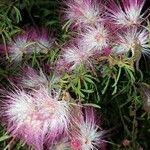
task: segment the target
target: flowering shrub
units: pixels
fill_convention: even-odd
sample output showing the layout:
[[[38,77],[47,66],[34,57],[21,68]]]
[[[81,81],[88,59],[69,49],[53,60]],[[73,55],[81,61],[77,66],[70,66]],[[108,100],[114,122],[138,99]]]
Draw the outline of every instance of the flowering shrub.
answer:
[[[146,0],[110,0],[106,1],[100,0],[66,0],[57,2],[53,0],[37,1],[11,1],[7,0],[0,3],[0,13],[1,17],[0,30],[1,39],[0,50],[0,78],[1,84],[0,91],[1,95],[0,108],[1,125],[0,132],[0,149],[35,150],[117,150],[148,150],[150,147],[148,140],[150,123],[150,76],[149,67],[150,43],[150,27],[148,3]]]

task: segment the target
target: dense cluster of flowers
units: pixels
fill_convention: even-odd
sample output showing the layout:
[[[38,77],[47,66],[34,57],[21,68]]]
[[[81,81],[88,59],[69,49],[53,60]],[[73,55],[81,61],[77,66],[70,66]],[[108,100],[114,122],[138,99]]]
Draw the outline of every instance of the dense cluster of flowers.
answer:
[[[71,31],[77,31],[77,36],[72,44],[68,46],[63,48],[62,56],[60,61],[66,62],[66,64],[71,64],[70,70],[75,69],[76,66],[82,63],[89,67],[89,63],[93,58],[96,59],[98,54],[101,58],[104,54],[109,60],[109,55],[113,56],[116,55],[127,55],[130,50],[132,54],[132,58],[136,57],[136,62],[141,56],[141,54],[149,55],[150,51],[148,43],[149,35],[148,31],[144,25],[144,17],[145,13],[142,13],[142,9],[144,5],[145,1],[143,0],[123,0],[118,3],[112,0],[107,4],[102,1],[98,0],[90,1],[92,0],[84,0],[78,1],[76,0],[66,1],[67,8],[63,11],[65,12],[64,19],[69,20],[71,27]]]
[[[13,137],[21,139],[29,145],[34,147],[37,150],[42,150],[46,149],[51,150],[63,150],[67,149],[76,150],[96,150],[101,149],[105,150],[107,146],[105,136],[107,132],[101,128],[97,122],[93,107],[86,107],[78,103],[70,97],[66,100],[63,95],[65,91],[62,87],[54,87],[50,85],[54,82],[58,82],[61,77],[63,71],[73,72],[78,66],[83,65],[88,69],[93,67],[93,60],[98,62],[104,59],[108,60],[113,57],[120,56],[126,59],[130,59],[135,62],[139,60],[142,54],[149,55],[150,51],[148,41],[149,37],[149,33],[144,24],[144,15],[146,14],[141,12],[144,5],[144,0],[123,0],[118,3],[113,0],[111,0],[108,4],[100,0],[66,0],[63,12],[63,16],[70,26],[70,30],[76,33],[74,38],[73,38],[61,47],[61,51],[55,63],[54,68],[56,76],[54,80],[50,80],[41,69],[38,73],[32,68],[28,67],[24,69],[24,75],[19,78],[19,82],[13,89],[8,91],[4,97],[1,116],[5,118],[4,121],[8,131]],[[21,62],[25,55],[31,55],[35,53],[48,53],[51,49],[54,43],[54,39],[47,29],[43,28],[39,29],[31,28],[30,29],[26,29],[16,35],[12,40],[7,43],[7,48],[9,56],[13,62]],[[149,105],[149,99],[147,101],[147,105]],[[127,55],[131,52],[131,56]],[[145,93],[149,98],[149,94]]]
[[[122,55],[125,59],[131,51],[131,58],[135,61],[139,60],[142,54],[147,55],[150,53],[148,41],[149,37],[149,32],[145,26],[144,17],[145,13],[141,12],[145,1],[141,0],[123,0],[118,3],[112,0],[107,4],[100,0],[79,0],[72,0],[70,1],[66,1],[63,13],[64,20],[66,20],[70,26],[70,30],[76,33],[74,38],[73,38],[62,47],[59,59],[57,61],[55,70],[59,71],[64,70],[71,71],[81,64],[83,64],[88,68],[92,66],[92,61],[107,55],[107,61],[109,58],[109,56],[116,56]],[[52,47],[54,43],[54,39],[47,29],[43,28],[28,28],[17,34],[7,45],[8,52],[11,59],[16,62],[21,61],[25,53],[26,54],[30,55],[34,53],[48,53]]]
[[[69,148],[75,150],[81,150],[93,149],[97,147],[101,147],[101,143],[103,143],[103,137],[106,132],[101,129],[96,122],[95,115],[92,107],[87,107],[75,106],[71,104],[71,99],[64,99],[61,91],[61,89],[51,88],[47,86],[48,85],[39,81],[52,82],[47,80],[46,81],[46,77],[42,75],[38,75],[36,71],[29,67],[26,71],[26,75],[22,76],[22,81],[18,88],[17,87],[12,90],[8,91],[3,101],[2,110],[2,116],[5,117],[5,121],[8,131],[13,137],[22,139],[25,142],[33,147],[38,150],[42,150],[46,147],[50,150],[55,150]],[[78,109],[79,114],[72,114]],[[33,76],[31,78],[31,71]],[[38,84],[34,83],[38,82]]]

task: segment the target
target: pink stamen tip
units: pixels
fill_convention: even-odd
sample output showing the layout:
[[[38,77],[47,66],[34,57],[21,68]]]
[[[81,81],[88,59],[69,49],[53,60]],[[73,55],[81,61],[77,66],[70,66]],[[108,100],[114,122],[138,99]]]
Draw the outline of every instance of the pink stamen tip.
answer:
[[[103,35],[99,33],[97,33],[95,37],[96,40],[98,41],[103,38]]]
[[[79,150],[80,146],[81,145],[79,140],[78,139],[74,139],[72,140],[71,141],[71,149],[74,150]]]

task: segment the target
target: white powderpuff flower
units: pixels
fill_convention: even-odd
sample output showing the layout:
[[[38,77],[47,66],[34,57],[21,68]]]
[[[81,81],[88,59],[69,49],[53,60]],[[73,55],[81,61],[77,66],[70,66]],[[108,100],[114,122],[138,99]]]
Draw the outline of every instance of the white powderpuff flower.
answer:
[[[92,49],[100,51],[104,48],[108,47],[109,43],[109,33],[105,26],[102,24],[101,24],[96,27],[88,27],[86,31],[86,32],[83,33],[82,36],[81,42],[89,47],[89,49]]]
[[[38,53],[46,53],[51,49],[54,42],[54,39],[48,29],[44,28],[39,29],[41,28],[37,29],[35,29],[34,33],[35,32],[36,33],[31,34],[34,36],[32,36],[33,42],[34,40],[36,44],[35,45],[35,52]]]
[[[53,91],[51,96],[45,87],[42,88],[31,93],[28,93],[22,90],[17,89],[13,92],[9,92],[6,98],[5,103],[3,107],[3,117],[7,118],[6,125],[8,129],[8,132],[13,136],[23,140],[24,141],[28,144],[33,146],[35,149],[39,150],[43,150],[43,145],[48,142],[53,141],[54,141],[56,137],[64,133],[68,132],[69,117],[69,113],[70,107],[68,103],[69,102],[58,100],[59,96],[60,93],[57,91]]]
[[[88,65],[90,62],[90,58],[93,54],[93,53],[86,45],[82,45],[78,46],[72,45],[74,46],[71,46],[62,50],[65,52],[62,55],[62,56],[65,61],[66,62],[72,65],[70,68],[71,70],[75,69],[78,65],[87,63]]]
[[[132,25],[136,24],[140,24],[142,20],[143,14],[141,14],[143,6],[145,2],[145,0],[131,0],[133,1],[129,0],[124,0],[124,3],[127,3],[126,6],[124,6],[125,11],[127,20],[128,20],[128,24],[130,25],[134,24]]]
[[[30,53],[31,51],[31,45],[33,45],[33,42],[29,39],[28,34],[18,34],[12,41],[8,43],[8,50],[11,60],[18,62],[20,62],[22,60],[23,54]]]
[[[124,53],[122,54],[126,53],[131,50],[131,51],[133,55],[136,53],[137,49],[137,47],[140,49],[141,53],[148,55],[149,55],[150,51],[148,44],[149,33],[148,32],[146,29],[142,29],[138,30],[138,28],[128,28],[128,29],[122,32],[118,33],[118,41],[116,41],[116,46],[114,46],[113,51],[115,53],[119,53],[117,54]]]
[[[65,16],[66,14],[65,18],[66,20],[70,20],[74,25],[74,26],[89,25],[94,25],[102,21],[103,19],[102,20],[101,9],[100,4],[98,4],[96,0],[93,1],[89,0],[83,0],[79,1],[75,0],[70,0],[72,1],[66,1],[66,3],[64,4],[66,4],[68,8],[65,11]]]
[[[121,4],[117,4],[116,2],[112,1],[109,3],[108,10],[108,15],[111,21],[116,25],[122,26],[123,27],[127,27],[135,25],[138,25],[142,23],[143,19],[142,9],[144,5],[145,1],[146,0],[122,0],[122,3]],[[121,5],[122,4],[122,7]]]
[[[99,130],[101,129],[96,125],[95,117],[93,111],[94,110],[90,108],[86,108],[85,110],[85,114],[84,119],[77,123],[76,124],[77,129],[72,136],[71,144],[72,150],[98,150],[98,149],[103,147],[104,142],[103,139],[105,137],[103,137],[106,132],[106,131]]]

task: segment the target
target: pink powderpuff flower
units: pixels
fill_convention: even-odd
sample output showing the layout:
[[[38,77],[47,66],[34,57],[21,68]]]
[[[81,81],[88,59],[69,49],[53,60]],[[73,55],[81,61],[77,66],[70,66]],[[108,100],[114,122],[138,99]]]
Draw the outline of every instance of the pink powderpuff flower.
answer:
[[[25,32],[20,32],[22,33],[18,33],[17,36],[14,37],[13,40],[8,43],[8,52],[10,56],[11,60],[18,62],[20,62],[22,60],[23,54],[30,53],[32,53],[32,48],[31,48],[33,44],[33,43],[30,38],[29,34]]]
[[[80,120],[80,122],[76,123],[77,129],[72,135],[71,140],[71,146],[72,150],[98,150],[99,148],[103,148],[104,150],[104,142],[106,142],[102,139],[104,139],[105,132],[106,133],[107,132],[99,129],[101,128],[96,125],[95,116],[92,108],[87,108],[86,107],[84,116],[85,115],[83,120]]]
[[[54,38],[52,37],[52,33],[50,33],[50,31],[48,29],[44,28],[34,28],[29,30],[32,30],[32,39],[35,43],[34,48],[36,53],[46,53],[51,49],[54,42]]]
[[[68,132],[69,122],[70,122],[69,119],[70,115],[69,114],[70,109],[70,105],[68,101],[61,100],[60,97],[60,93],[61,93],[60,89],[52,89],[51,92],[47,90],[48,89],[44,87],[42,88],[34,91],[33,94],[34,99],[36,99],[39,110],[43,110],[47,116],[48,117],[47,124],[46,124],[49,131],[47,135],[47,137],[48,141],[53,140],[59,135],[63,134]]]
[[[149,55],[150,53],[150,51],[148,43],[149,34],[147,30],[146,29],[142,29],[142,27],[139,31],[138,28],[128,28],[128,29],[123,31],[119,33],[118,34],[118,39],[116,46],[113,47],[113,52],[116,53],[120,54],[123,53],[123,54],[126,53],[131,50],[133,57],[136,52],[138,46],[139,47],[142,54]]]
[[[70,70],[74,70],[78,65],[85,64],[86,62],[86,65],[90,65],[90,57],[94,56],[93,55],[93,51],[91,51],[91,49],[85,45],[82,45],[82,44],[78,46],[74,45],[71,47],[67,47],[69,48],[61,49],[65,52],[62,55],[62,57],[66,63],[71,65]]]
[[[68,131],[69,115],[69,111],[70,107],[68,103],[69,102],[59,100],[58,102],[59,93],[55,91],[51,97],[47,90],[47,89],[43,87],[39,90],[34,90],[34,92],[32,93],[28,93],[22,90],[18,89],[12,92],[9,92],[2,108],[3,110],[3,117],[7,118],[6,124],[8,129],[8,132],[13,136],[20,139],[24,140],[28,145],[32,145],[36,150],[43,150],[43,145],[47,143],[47,142],[54,141],[56,137]]]
[[[23,76],[21,78],[21,86],[25,88],[31,89],[35,88],[33,89],[37,89],[40,88],[41,85],[47,87],[48,89],[48,86],[49,82],[41,69],[39,72],[39,74],[37,71],[30,67],[25,67],[27,68],[24,68],[23,72]]]
[[[93,51],[96,50],[102,52],[102,49],[108,47],[109,43],[109,33],[107,29],[103,24],[100,24],[96,27],[89,27],[85,30],[87,31],[83,33],[82,36],[81,43],[85,44],[85,46],[86,44],[88,48],[89,46],[89,49],[93,49]]]
[[[140,25],[142,23],[143,19],[142,9],[144,5],[145,1],[146,0],[122,0],[122,3],[121,4],[117,4],[115,1],[111,0],[107,9],[108,9],[108,15],[109,19],[113,22],[112,23],[120,27],[127,27],[135,25]]]
[[[65,4],[67,5],[67,9],[65,11],[65,18],[66,20],[70,20],[70,21],[73,25],[74,26],[79,26],[81,27],[83,25],[95,25],[102,21],[103,20],[102,18],[102,14],[101,12],[103,8],[99,7],[102,6],[96,1],[98,0],[91,1],[93,0],[80,0],[82,1],[76,0],[72,0],[70,1],[66,1]]]

